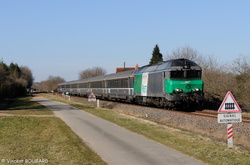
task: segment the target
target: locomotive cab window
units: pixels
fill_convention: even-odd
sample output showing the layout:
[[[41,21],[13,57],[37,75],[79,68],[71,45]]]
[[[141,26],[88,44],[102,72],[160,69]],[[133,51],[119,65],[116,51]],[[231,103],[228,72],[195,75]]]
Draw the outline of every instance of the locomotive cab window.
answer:
[[[174,78],[184,78],[184,72],[182,71],[171,71],[171,76],[169,77]]]
[[[170,78],[177,79],[181,79],[192,78],[196,79],[194,78],[201,78],[201,70],[174,70],[176,71],[171,71],[170,76]]]
[[[187,77],[190,78],[201,78],[201,70],[189,70],[187,73]]]

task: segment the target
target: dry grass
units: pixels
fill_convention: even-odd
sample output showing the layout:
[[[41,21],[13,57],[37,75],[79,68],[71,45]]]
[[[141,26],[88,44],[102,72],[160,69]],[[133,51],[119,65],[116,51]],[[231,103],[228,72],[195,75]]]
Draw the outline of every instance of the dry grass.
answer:
[[[64,165],[87,164],[95,165],[106,164],[99,156],[83,143],[83,142],[63,121],[58,118],[54,117],[44,117],[46,113],[46,115],[52,116],[53,112],[44,108],[43,106],[40,106],[33,102],[28,101],[31,98],[22,99],[15,101],[12,107],[7,111],[2,111],[0,114],[0,160],[2,164],[10,164],[10,161],[17,161],[17,160],[21,163],[28,161],[45,160],[49,164],[56,165],[60,164]],[[43,108],[38,110],[30,109],[28,107],[35,107],[41,107]],[[1,116],[1,113],[12,115],[14,114],[14,116]],[[38,117],[31,117],[26,115],[35,115]],[[28,110],[24,109],[28,108]]]
[[[37,102],[33,101],[31,96],[27,97],[23,97],[10,100],[8,106],[6,110],[0,110],[0,116],[2,112],[3,113],[6,114],[21,115],[52,115],[53,113],[53,112],[47,109],[42,105]]]
[[[96,154],[83,144],[82,140],[72,132],[70,128],[66,126],[64,122],[57,118],[46,118],[24,117],[17,116],[13,117],[3,117],[0,121],[0,151],[1,159],[12,160],[39,159],[45,159],[49,161],[49,164],[63,164],[67,165],[80,164],[106,164]]]

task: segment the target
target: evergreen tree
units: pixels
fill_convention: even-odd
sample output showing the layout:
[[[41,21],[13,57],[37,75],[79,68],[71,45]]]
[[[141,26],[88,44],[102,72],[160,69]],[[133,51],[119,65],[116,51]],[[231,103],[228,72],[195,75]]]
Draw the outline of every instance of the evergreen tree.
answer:
[[[21,71],[18,65],[19,64],[15,64],[12,62],[9,67],[10,75],[14,77],[15,78],[20,78],[21,74]]]
[[[162,54],[161,54],[158,46],[157,43],[152,53],[152,57],[149,64],[154,64],[160,62],[164,61],[163,60]]]

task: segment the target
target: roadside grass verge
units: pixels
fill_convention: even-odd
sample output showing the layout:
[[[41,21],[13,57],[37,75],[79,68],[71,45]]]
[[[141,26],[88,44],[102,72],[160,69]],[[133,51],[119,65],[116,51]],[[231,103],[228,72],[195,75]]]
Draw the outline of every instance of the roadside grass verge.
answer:
[[[11,98],[10,103],[7,109],[10,110],[15,110],[30,109],[39,109],[44,108],[44,106],[36,102],[31,100],[32,98],[32,96],[25,96],[27,97],[23,97],[12,99]]]
[[[0,164],[4,164],[19,163],[24,164],[28,163],[33,164],[32,161],[42,161],[46,163],[35,163],[38,164],[42,164],[59,165],[57,164],[68,165],[82,164],[97,165],[107,164],[93,151],[60,119],[56,117],[39,117],[39,115],[49,115],[54,113],[36,102],[30,101],[31,97],[26,97],[13,100],[8,110],[0,110]],[[1,116],[1,113],[14,114],[14,116]],[[36,115],[37,117],[24,116],[26,115]],[[41,109],[34,109],[39,108]]]
[[[0,159],[5,161],[5,164],[9,164],[8,161],[13,160],[20,160],[24,162],[27,160],[45,160],[50,164],[55,165],[60,164],[64,165],[87,164],[97,165],[101,164],[105,164],[98,155],[97,155],[83,143],[81,139],[76,135],[72,131],[63,121],[58,118],[48,118],[26,117],[14,116],[12,117],[2,117],[0,120]]]
[[[249,165],[250,159],[250,152],[239,147],[234,146],[234,149],[230,150],[227,149],[227,144],[222,142],[215,141],[213,140],[194,133],[170,127],[157,124],[152,122],[118,113],[112,110],[104,109],[99,109],[93,108],[89,106],[74,102],[65,100],[54,96],[48,95],[44,95],[44,96],[54,100],[63,102],[71,105],[79,109],[81,109],[94,115],[114,123],[125,128],[142,135],[148,138],[156,141],[182,152],[183,153],[198,159],[208,164],[215,165],[238,165]]]
[[[53,114],[53,112],[47,109],[42,105],[37,102],[30,100],[33,98],[30,96],[25,97],[17,98],[9,100],[9,102],[8,106],[6,110],[0,110],[0,113],[5,113],[17,115],[49,115]]]

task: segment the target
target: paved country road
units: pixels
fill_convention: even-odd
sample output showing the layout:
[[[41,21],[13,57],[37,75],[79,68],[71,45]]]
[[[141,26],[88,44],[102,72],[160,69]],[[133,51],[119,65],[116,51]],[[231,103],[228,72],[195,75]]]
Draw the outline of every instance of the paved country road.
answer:
[[[185,155],[173,149],[167,147],[161,144],[154,141],[148,139],[143,136],[139,135],[93,115],[83,111],[75,108],[69,105],[54,101],[49,100],[44,98],[35,98],[35,102],[36,101],[42,104],[54,112],[56,116],[60,118],[91,148],[105,161],[110,165],[199,165],[204,164],[199,161]]]

